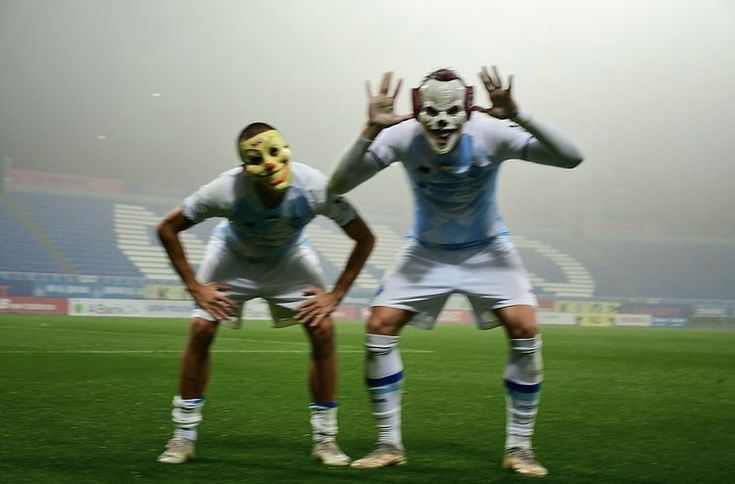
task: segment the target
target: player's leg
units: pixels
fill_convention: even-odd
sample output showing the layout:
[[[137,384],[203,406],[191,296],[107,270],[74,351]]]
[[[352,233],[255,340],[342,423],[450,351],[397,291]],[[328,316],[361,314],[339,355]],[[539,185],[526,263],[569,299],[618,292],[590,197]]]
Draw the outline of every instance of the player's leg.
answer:
[[[415,313],[406,310],[382,306],[372,307],[372,312],[367,322],[367,332],[365,341],[366,355],[366,380],[378,433],[376,448],[366,456],[352,463],[353,467],[364,469],[377,468],[395,464],[402,464],[406,462],[401,433],[401,396],[403,381],[403,366],[398,347],[399,333],[402,328]]]
[[[175,425],[174,435],[167,445],[165,451],[159,456],[158,461],[163,463],[178,464],[183,463],[195,456],[195,443],[197,439],[197,428],[202,419],[201,409],[204,403],[204,391],[209,375],[209,349],[214,339],[219,324],[215,321],[210,321],[198,317],[193,319],[186,347],[182,357],[180,369],[179,392],[173,399],[172,419]]]
[[[336,440],[338,429],[336,390],[337,392],[337,357],[335,345],[334,323],[330,316],[322,320],[318,326],[314,327],[306,325],[303,326],[311,343],[311,352],[309,366],[309,385],[312,401],[310,405],[313,445],[312,456],[327,465],[334,466],[345,466],[350,464],[351,460],[339,447]]]
[[[411,241],[404,247],[394,269],[386,279],[371,304],[372,311],[367,323],[366,346],[366,380],[378,433],[376,449],[363,458],[352,463],[353,467],[368,469],[406,462],[401,432],[401,398],[404,379],[402,359],[398,348],[399,334],[404,325],[409,323],[419,328],[430,329],[434,326],[439,313],[453,289],[449,284],[456,279],[455,268],[450,265],[437,262],[438,254]]]
[[[538,408],[543,372],[541,348],[542,344],[536,320],[534,307],[529,305],[514,305],[496,309],[495,313],[505,328],[509,341],[509,354],[504,374],[506,393],[507,421],[504,466],[524,475],[539,477],[547,476],[548,470],[537,462],[532,447],[532,440]]]
[[[461,264],[461,291],[466,294],[473,308],[479,327],[490,328],[496,325],[497,319],[505,327],[509,341],[509,353],[504,374],[504,382],[506,390],[507,416],[506,454],[503,464],[516,472],[531,476],[544,476],[548,471],[535,461],[531,445],[539,399],[542,376],[541,343],[534,309],[537,303],[528,274],[510,239],[500,237],[493,243],[464,260]]]
[[[336,441],[338,429],[337,409],[337,357],[335,345],[335,333],[333,319],[331,317],[323,319],[317,327],[302,325],[311,345],[311,351],[308,369],[308,380],[311,397],[310,409],[312,432],[312,457],[329,466],[345,466],[350,464],[351,460],[340,448]],[[294,317],[294,310],[310,298],[302,292],[309,287],[324,288],[324,277],[316,254],[310,246],[298,246],[280,260],[276,269],[270,272],[266,297],[276,328],[300,324]]]
[[[183,399],[191,399],[202,398],[209,377],[210,363],[210,354],[209,350],[214,339],[219,325],[218,321],[211,321],[201,318],[193,318],[186,347],[182,359],[179,385],[180,395]]]
[[[182,357],[179,376],[178,394],[174,396],[172,417],[175,425],[174,436],[167,446],[167,450],[158,457],[159,462],[176,464],[183,463],[194,457],[194,448],[197,438],[197,428],[202,419],[201,411],[204,403],[204,392],[209,376],[209,349],[214,340],[219,324],[216,318],[201,308],[197,306],[192,313],[192,321],[185,349]],[[229,250],[219,231],[215,229],[207,245],[205,255],[197,274],[197,279],[203,283],[215,281],[230,285],[229,296],[237,301],[239,306],[236,312],[238,320],[242,302],[249,297],[252,290],[246,277],[250,271],[245,262]]]
[[[318,326],[303,325],[304,329],[311,344],[311,351],[309,367],[309,388],[314,402],[334,402],[336,398],[337,376],[337,358],[335,344],[334,324],[331,316],[322,320]]]

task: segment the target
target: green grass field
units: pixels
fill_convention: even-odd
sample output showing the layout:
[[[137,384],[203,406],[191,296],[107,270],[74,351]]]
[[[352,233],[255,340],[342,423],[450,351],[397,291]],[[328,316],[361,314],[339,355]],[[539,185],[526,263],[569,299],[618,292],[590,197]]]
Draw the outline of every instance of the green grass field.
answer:
[[[183,466],[158,465],[156,457],[171,434],[170,401],[175,390],[179,356],[189,324],[185,320],[48,317],[28,315],[0,316],[0,483],[199,482],[306,483],[327,482],[528,482],[500,468],[504,433],[504,400],[501,379],[506,352],[502,330],[482,332],[468,326],[440,326],[431,332],[408,328],[402,333],[401,348],[406,372],[403,423],[408,465],[374,471],[327,468],[311,460],[306,383],[308,348],[301,328],[270,329],[264,322],[247,323],[240,331],[223,327],[213,348],[213,372],[201,427],[197,460]],[[545,380],[535,441],[540,460],[551,470],[544,483],[733,483],[735,468],[735,332],[681,329],[544,327]],[[348,454],[356,458],[372,449],[374,432],[362,374],[362,324],[342,322],[339,326],[340,372],[340,443]]]

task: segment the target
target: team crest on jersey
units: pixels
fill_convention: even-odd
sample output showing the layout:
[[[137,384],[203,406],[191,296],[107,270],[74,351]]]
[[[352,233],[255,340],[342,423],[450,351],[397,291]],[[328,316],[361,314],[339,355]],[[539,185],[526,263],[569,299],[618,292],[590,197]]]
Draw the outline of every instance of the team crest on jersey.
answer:
[[[472,138],[467,134],[463,134],[459,142],[454,149],[450,153],[434,155],[433,160],[433,164],[439,172],[457,174],[462,174],[466,173],[474,161],[473,156],[473,145]]]

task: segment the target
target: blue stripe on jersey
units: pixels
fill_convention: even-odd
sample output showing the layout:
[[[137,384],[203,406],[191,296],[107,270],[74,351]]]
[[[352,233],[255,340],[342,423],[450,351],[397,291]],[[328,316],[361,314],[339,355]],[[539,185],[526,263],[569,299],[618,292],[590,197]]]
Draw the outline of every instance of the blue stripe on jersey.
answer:
[[[495,241],[496,237],[491,237],[484,239],[462,243],[449,243],[445,244],[433,243],[417,239],[417,242],[421,245],[428,248],[452,251],[456,251],[475,248],[484,247]]]
[[[385,168],[390,164],[386,164],[375,152],[368,150],[368,155],[370,155],[370,157],[381,169]]]
[[[403,371],[385,377],[374,379],[366,378],[368,388],[380,387],[388,385],[399,382],[403,379]]]

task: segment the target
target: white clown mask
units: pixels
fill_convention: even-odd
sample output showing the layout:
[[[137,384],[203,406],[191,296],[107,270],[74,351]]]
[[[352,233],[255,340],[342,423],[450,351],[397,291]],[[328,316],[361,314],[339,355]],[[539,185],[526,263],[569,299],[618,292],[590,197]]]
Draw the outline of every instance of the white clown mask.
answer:
[[[466,94],[466,87],[461,80],[442,81],[430,79],[419,87],[419,91],[421,102],[421,107],[417,117],[423,128],[428,141],[433,151],[442,154],[448,153],[455,147],[461,136],[462,127],[467,119],[467,108],[465,104]]]

